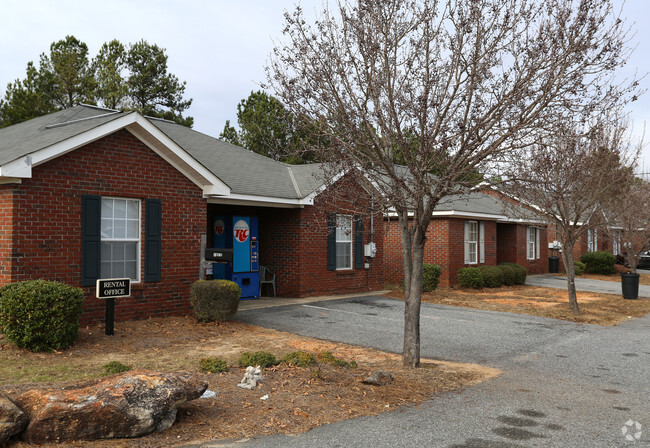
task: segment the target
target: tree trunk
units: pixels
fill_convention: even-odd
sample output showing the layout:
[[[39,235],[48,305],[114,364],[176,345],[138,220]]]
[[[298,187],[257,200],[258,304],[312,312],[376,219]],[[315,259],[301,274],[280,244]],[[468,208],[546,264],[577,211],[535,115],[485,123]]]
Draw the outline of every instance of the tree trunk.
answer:
[[[574,254],[574,242],[564,244],[564,250],[562,251],[562,255],[566,273],[568,286],[568,296],[570,308],[574,315],[579,315],[580,312],[577,300],[577,296],[575,284]]]
[[[422,290],[422,281],[424,249],[425,242],[424,231],[418,226],[413,236],[410,247],[412,252],[412,257],[404,261],[405,295],[405,310],[403,355],[402,358],[404,366],[419,367],[420,363],[420,314]],[[408,267],[410,272],[406,273]],[[409,280],[407,284],[407,277]]]

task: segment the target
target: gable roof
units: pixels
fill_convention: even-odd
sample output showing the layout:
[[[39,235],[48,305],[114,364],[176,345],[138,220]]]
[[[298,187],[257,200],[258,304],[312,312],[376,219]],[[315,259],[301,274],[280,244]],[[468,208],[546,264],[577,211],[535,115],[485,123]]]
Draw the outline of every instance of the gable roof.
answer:
[[[321,170],[317,164],[300,167],[284,164],[172,122],[143,116],[136,112],[123,112],[82,105],[71,108],[11,126],[0,130],[0,183],[19,182],[21,178],[31,178],[31,168],[122,129],[126,129],[202,188],[209,202],[226,203],[255,203],[279,206],[297,207],[313,203],[312,193],[320,187],[314,174]]]

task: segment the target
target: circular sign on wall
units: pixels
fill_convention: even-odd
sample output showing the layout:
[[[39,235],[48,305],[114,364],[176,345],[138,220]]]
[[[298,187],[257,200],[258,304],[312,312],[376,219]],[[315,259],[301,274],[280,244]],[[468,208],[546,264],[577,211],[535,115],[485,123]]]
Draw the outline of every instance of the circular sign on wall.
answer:
[[[238,220],[234,226],[234,236],[237,241],[242,243],[248,240],[249,234],[249,228],[248,223],[244,220]]]
[[[216,235],[221,235],[224,233],[225,229],[225,224],[223,220],[219,219],[220,220],[216,220],[214,224],[214,231]]]

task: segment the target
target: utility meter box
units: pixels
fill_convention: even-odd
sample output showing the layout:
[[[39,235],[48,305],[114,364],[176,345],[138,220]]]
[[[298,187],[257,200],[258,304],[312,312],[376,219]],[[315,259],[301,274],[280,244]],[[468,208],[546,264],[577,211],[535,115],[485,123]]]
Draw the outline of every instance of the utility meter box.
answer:
[[[377,251],[375,242],[371,242],[365,245],[364,246],[364,256],[372,258],[374,258]]]

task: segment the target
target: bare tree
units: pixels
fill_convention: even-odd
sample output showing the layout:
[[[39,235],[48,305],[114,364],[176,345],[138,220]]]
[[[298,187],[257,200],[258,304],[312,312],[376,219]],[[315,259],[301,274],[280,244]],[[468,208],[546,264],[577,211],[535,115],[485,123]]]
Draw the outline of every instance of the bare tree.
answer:
[[[635,154],[627,152],[626,127],[618,120],[611,121],[598,120],[590,125],[572,122],[558,123],[552,133],[538,135],[533,145],[522,153],[517,163],[511,165],[507,177],[514,180],[503,188],[544,219],[561,245],[563,263],[566,270],[569,305],[573,314],[580,314],[575,285],[574,247],[588,232],[606,228],[614,223],[619,210],[606,206],[612,203],[612,198],[619,197],[628,185],[636,159]]]
[[[627,59],[626,30],[612,11],[611,0],[357,0],[341,0],[331,8],[327,5],[313,25],[306,22],[300,7],[285,16],[284,41],[278,42],[267,66],[268,87],[297,116],[314,124],[315,141],[328,141],[328,147],[320,152],[319,159],[327,161],[332,173],[345,170],[363,173],[377,187],[400,221],[405,292],[404,365],[420,365],[420,314],[423,258],[427,230],[434,207],[444,196],[458,192],[501,155],[527,144],[526,135],[566,114],[567,109],[599,108],[607,101],[619,100],[624,90],[609,86],[609,75]]]
[[[644,180],[630,176],[629,182],[615,194],[610,197],[607,206],[608,213],[614,217],[608,231],[610,238],[618,247],[621,255],[623,255],[633,273],[635,274],[642,252],[650,250],[650,184]]]

